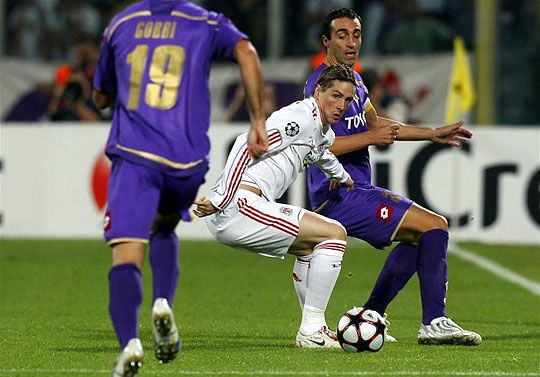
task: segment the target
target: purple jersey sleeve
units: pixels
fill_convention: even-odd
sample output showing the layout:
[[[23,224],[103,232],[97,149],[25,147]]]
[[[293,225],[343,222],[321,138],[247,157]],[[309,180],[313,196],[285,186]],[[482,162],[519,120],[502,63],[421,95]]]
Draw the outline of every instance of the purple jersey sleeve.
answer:
[[[352,135],[368,131],[365,114],[366,106],[369,102],[367,90],[360,76],[355,72],[355,77],[357,81],[355,96],[348,109],[341,120],[336,124],[332,126],[332,128],[337,137]],[[342,164],[350,175],[355,184],[371,183],[371,173],[370,160],[368,148],[364,148],[359,150],[339,156],[338,159]],[[331,194],[328,190],[329,181],[323,173],[317,168],[311,167],[307,171],[308,177],[308,191],[313,209],[326,201]],[[323,69],[327,67],[323,62],[308,78],[305,85],[304,92],[305,97],[312,95],[315,90],[316,82]]]
[[[102,42],[100,49],[100,56],[95,74],[93,80],[93,86],[95,90],[107,93],[116,94],[116,79],[114,67],[114,54],[111,50],[110,45],[105,39],[105,35],[107,32],[106,30]]]
[[[207,10],[186,0],[144,0],[130,6],[114,17],[106,30],[94,81],[95,90],[116,94],[116,101],[113,113],[112,126],[106,148],[107,156],[116,156],[178,176],[186,176],[206,168],[209,156],[210,144],[208,133],[210,117],[210,103],[209,78],[212,61],[216,56],[231,59],[237,41],[248,37],[242,33],[224,16]]]
[[[215,56],[229,59],[233,59],[233,54],[236,43],[242,39],[248,39],[246,35],[238,30],[231,20],[223,15],[218,14],[216,18],[215,34],[212,48],[215,52]]]

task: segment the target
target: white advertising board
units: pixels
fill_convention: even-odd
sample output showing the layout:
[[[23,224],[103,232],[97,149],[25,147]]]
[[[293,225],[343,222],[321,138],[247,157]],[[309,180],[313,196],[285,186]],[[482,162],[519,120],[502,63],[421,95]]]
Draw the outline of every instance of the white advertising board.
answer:
[[[374,183],[411,198],[420,204],[446,216],[450,220],[452,238],[456,240],[540,244],[540,127],[477,127],[473,140],[463,149],[451,149],[427,142],[399,142],[387,149],[371,148]],[[101,232],[108,163],[102,154],[108,131],[108,125],[5,125],[1,127],[0,209],[1,213],[0,230],[2,237],[101,237]],[[247,129],[247,125],[213,124],[211,130],[212,147],[211,168],[207,176],[207,183],[201,188],[200,195],[204,194],[215,180],[225,162],[227,151],[237,134]],[[178,229],[182,238],[207,239],[212,238],[203,221],[197,219],[190,223],[181,223]],[[301,206],[306,206],[305,178],[301,176],[288,193],[287,202]]]

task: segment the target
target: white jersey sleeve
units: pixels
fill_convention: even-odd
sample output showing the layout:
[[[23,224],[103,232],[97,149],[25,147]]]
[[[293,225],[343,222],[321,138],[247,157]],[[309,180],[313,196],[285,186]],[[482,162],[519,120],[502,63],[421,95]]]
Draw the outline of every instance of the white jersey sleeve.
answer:
[[[342,183],[346,182],[350,177],[350,176],[339,161],[336,156],[327,149],[326,149],[321,156],[319,160],[314,163],[320,170],[324,172],[327,177],[331,180],[336,181]]]
[[[268,152],[269,155],[280,152],[292,144],[301,145],[308,145],[314,142],[314,133],[318,133],[320,125],[318,125],[317,117],[313,118],[313,113],[308,112],[304,109],[297,108],[293,108],[291,112],[282,113],[278,116],[269,118],[267,122],[267,127],[269,130],[269,140],[270,146]],[[315,164],[318,168],[322,170],[329,179],[343,183],[347,181],[350,177],[335,155],[327,149],[335,141],[335,134],[330,129],[327,134],[328,143],[323,150],[317,150],[316,146],[310,145],[313,150],[310,155],[309,164]],[[280,141],[272,144],[270,140]]]
[[[305,144],[313,132],[314,124],[312,120],[308,117],[305,110],[297,107],[290,106],[279,112],[275,112],[272,116],[267,119],[266,126],[268,131],[269,147],[267,152],[262,158],[268,155],[272,155],[278,153],[293,144]]]

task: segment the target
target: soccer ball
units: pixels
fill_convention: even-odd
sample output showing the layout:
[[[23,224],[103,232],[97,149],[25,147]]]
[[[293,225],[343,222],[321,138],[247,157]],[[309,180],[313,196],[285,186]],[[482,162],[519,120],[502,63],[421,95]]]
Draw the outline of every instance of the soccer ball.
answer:
[[[386,327],[383,319],[380,314],[375,311],[359,307],[354,307],[345,313],[340,319],[337,326],[337,334],[338,340],[342,348],[347,352],[376,352],[380,350],[384,343],[384,332]]]

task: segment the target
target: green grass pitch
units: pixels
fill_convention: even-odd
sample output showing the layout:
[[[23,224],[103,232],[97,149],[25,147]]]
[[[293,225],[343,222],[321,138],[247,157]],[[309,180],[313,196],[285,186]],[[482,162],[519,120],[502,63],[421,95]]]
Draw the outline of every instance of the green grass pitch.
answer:
[[[448,255],[449,271],[448,314],[464,327],[479,332],[485,340],[479,347],[439,346],[419,346],[415,340],[421,317],[421,311],[417,277],[413,278],[388,309],[390,331],[400,342],[385,345],[379,353],[348,354],[340,350],[302,350],[294,348],[294,339],[300,320],[299,306],[291,283],[292,257],[276,260],[236,251],[212,242],[182,242],[181,277],[174,308],[183,341],[183,350],[172,364],[161,365],[154,359],[150,328],[151,274],[147,263],[143,272],[145,294],[140,316],[140,334],[146,353],[145,364],[137,376],[451,376],[540,376],[540,297],[454,256]],[[107,312],[108,297],[107,276],[110,265],[110,251],[100,240],[11,240],[0,240],[0,376],[108,376],[119,350]],[[339,279],[327,311],[327,321],[334,326],[342,313],[354,305],[360,306],[367,297],[386,255],[358,242],[350,242]],[[538,247],[460,244],[464,247],[507,267],[531,280],[539,282],[540,252]]]

